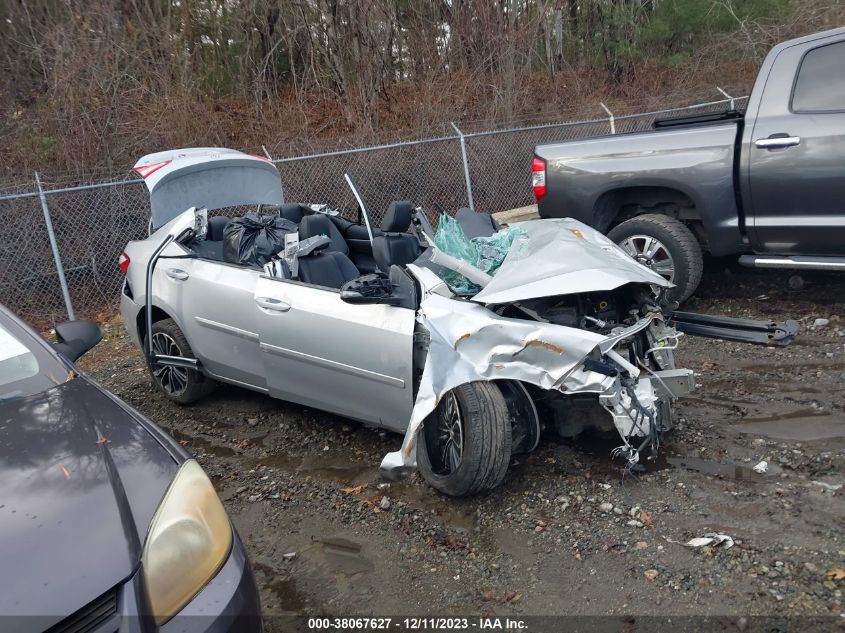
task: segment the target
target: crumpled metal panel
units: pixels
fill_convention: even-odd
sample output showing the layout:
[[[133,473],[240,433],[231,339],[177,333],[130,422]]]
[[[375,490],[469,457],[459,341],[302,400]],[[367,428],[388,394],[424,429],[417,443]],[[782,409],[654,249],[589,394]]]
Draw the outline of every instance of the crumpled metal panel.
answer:
[[[672,287],[671,283],[650,269],[638,263],[601,233],[576,220],[567,218],[534,220],[513,225],[526,231],[527,236],[515,239],[505,259],[493,278],[472,300],[487,304],[500,304],[541,297],[611,290],[632,282],[652,284],[662,287]]]
[[[599,356],[622,339],[649,325],[654,317],[648,317],[610,337],[575,328],[546,323],[501,317],[483,306],[467,301],[461,301],[431,294],[422,302],[418,319],[430,334],[429,351],[411,418],[400,450],[386,455],[380,468],[386,476],[403,474],[416,466],[415,437],[423,421],[437,406],[441,398],[452,389],[467,382],[510,379],[532,384],[547,390],[601,394],[618,390],[618,379],[585,369],[580,365],[589,354]]]

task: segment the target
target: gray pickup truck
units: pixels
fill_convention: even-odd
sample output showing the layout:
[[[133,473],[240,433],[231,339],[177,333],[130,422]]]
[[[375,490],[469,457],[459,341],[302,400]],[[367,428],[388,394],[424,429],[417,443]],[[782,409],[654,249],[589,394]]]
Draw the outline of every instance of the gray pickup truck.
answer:
[[[654,130],[537,146],[533,163],[533,184],[541,218],[572,217],[601,230],[639,260],[676,284],[669,298],[682,301],[694,292],[702,275],[702,252],[720,256],[738,254],[742,264],[755,267],[845,270],[845,27],[777,44],[765,58],[744,113],[732,110],[654,122]]]

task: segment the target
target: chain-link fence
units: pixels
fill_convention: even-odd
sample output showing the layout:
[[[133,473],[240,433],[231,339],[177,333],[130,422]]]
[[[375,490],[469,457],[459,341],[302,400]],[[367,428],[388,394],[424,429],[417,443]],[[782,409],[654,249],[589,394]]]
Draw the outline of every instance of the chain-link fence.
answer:
[[[465,205],[490,213],[533,204],[529,167],[535,146],[553,142],[652,129],[655,119],[745,107],[746,97],[638,114],[592,120],[531,126],[491,131],[465,131],[453,124],[454,134],[431,139],[277,159],[286,201],[328,203],[355,218],[357,205],[343,177],[347,172],[357,184],[372,221],[378,225],[391,200],[407,199],[424,208],[435,221],[438,208],[450,213]],[[115,311],[123,278],[116,263],[125,242],[146,237],[150,202],[142,180],[128,179],[69,187],[17,183],[0,196],[0,301],[26,319],[43,326],[67,318],[69,313],[89,317]]]

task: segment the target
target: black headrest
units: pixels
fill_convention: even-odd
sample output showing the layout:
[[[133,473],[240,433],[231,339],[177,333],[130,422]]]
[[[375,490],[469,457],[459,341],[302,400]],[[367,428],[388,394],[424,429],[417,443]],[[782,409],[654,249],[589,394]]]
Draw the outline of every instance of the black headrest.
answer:
[[[329,217],[321,213],[314,213],[316,214],[304,216],[299,224],[299,239],[302,240],[315,236],[324,235],[330,239],[331,243],[327,248],[327,250],[349,254],[349,249],[347,243],[336,226]]]
[[[230,218],[223,216],[215,216],[208,219],[208,229],[206,239],[210,241],[222,241],[224,237],[224,231],[230,220]]]
[[[411,224],[413,208],[410,201],[395,201],[390,203],[381,225],[383,232],[395,232],[402,233],[407,231]]]
[[[304,213],[302,207],[299,203],[285,203],[279,207],[279,212],[280,216],[297,224],[303,219]]]

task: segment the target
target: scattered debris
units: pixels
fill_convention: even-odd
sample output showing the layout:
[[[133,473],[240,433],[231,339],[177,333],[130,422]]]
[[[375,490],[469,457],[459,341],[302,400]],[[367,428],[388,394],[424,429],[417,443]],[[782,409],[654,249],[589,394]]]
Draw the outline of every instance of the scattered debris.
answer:
[[[387,510],[391,507],[391,503],[388,497],[387,496],[383,496],[380,501],[379,506],[381,510]]]
[[[817,485],[827,491],[832,492],[836,492],[842,488],[842,484],[832,484],[822,481],[814,480],[810,483]]]
[[[827,578],[831,580],[840,580],[845,579],[845,569],[839,568],[835,568],[826,572]]]
[[[101,436],[97,438],[96,444],[100,445],[103,444],[110,443],[110,439],[106,437]]]
[[[686,547],[697,548],[710,545],[718,546],[724,544],[726,550],[734,545],[734,539],[729,535],[717,533],[708,533],[701,537],[693,538],[684,544]]]
[[[658,575],[658,571],[655,569],[646,569],[643,574],[647,580],[652,581],[656,579]]]
[[[358,494],[368,487],[368,483],[364,483],[359,485],[341,488],[341,491],[348,494]]]
[[[518,602],[522,598],[522,594],[512,590],[510,590],[500,593],[496,587],[489,587],[482,590],[481,593],[483,599],[488,602],[495,602],[501,604],[506,604]]]
[[[291,551],[283,554],[283,559],[288,560],[292,560],[296,557],[297,553],[295,551]]]
[[[768,470],[768,463],[766,460],[762,460],[753,467],[753,471],[759,474],[765,474]]]
[[[64,466],[62,464],[61,469],[67,481],[68,480],[70,479],[70,473],[68,469]]]
[[[820,329],[824,328],[828,326],[830,322],[830,320],[826,318],[816,318],[813,323],[812,326],[813,329]]]

